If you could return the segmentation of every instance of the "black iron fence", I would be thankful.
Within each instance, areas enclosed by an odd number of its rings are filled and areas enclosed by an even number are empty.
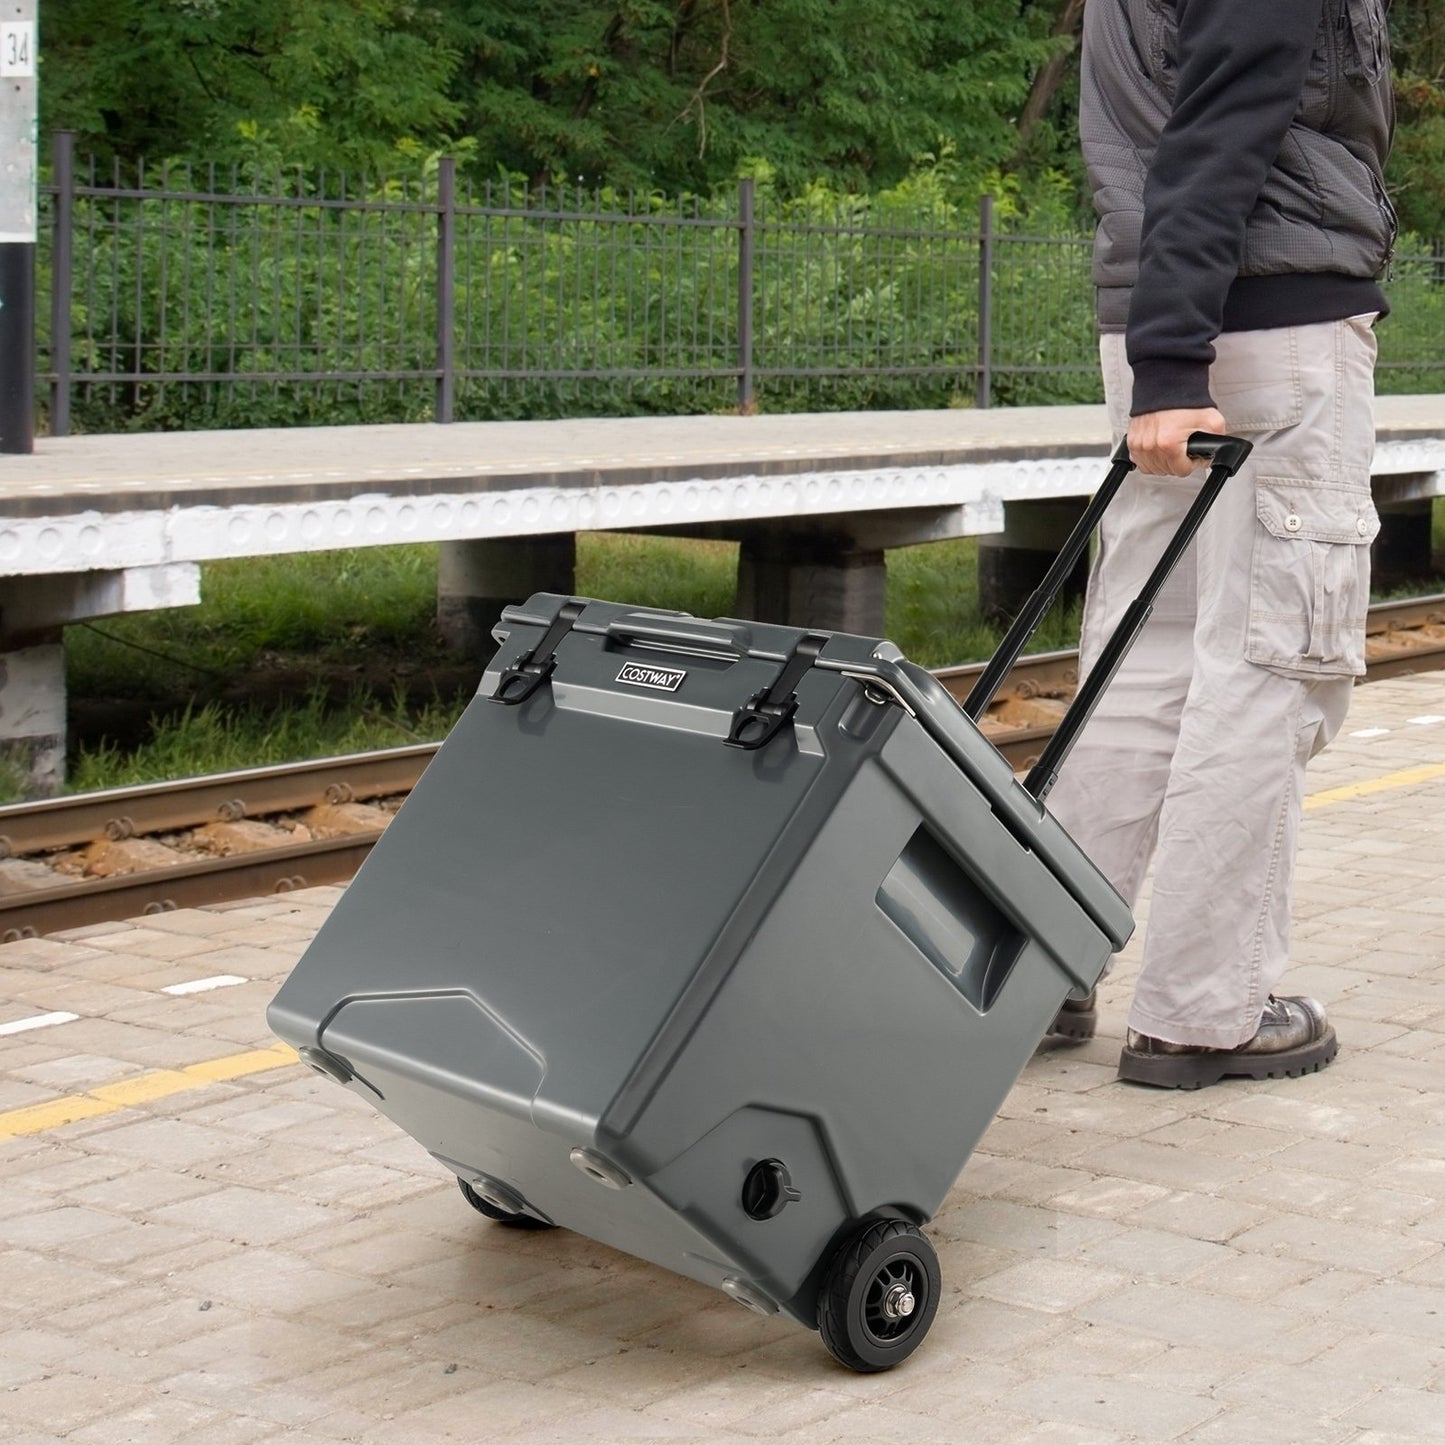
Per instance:
[[[490,418],[711,410],[1015,404],[1099,399],[1087,236],[1030,229],[997,213],[990,197],[964,212],[937,193],[865,198],[826,193],[784,202],[745,180],[733,196],[708,199],[461,182],[449,158],[418,179],[360,185],[347,175],[269,174],[186,165],[100,172],[93,161],[77,168],[69,136],[55,137],[50,180],[42,186],[40,375],[52,431]],[[1445,390],[1445,259],[1438,248],[1401,254],[1389,285],[1396,314],[1382,333],[1382,389]]]

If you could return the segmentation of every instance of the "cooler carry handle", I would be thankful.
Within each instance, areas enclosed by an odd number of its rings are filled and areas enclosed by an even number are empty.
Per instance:
[[[608,639],[623,642],[630,640],[684,649],[726,653],[739,658],[748,656],[753,644],[752,632],[747,625],[723,619],[702,621],[685,614],[672,615],[639,611],[614,618],[606,626]]]
[[[1095,665],[1078,688],[1074,698],[1044,750],[1024,781],[1024,788],[1042,803],[1050,792],[1067,755],[1148,618],[1163,585],[1192,540],[1226,481],[1237,471],[1252,451],[1252,443],[1239,438],[1194,432],[1187,444],[1189,455],[1210,460],[1210,471],[1176,532],[1140,592],[1104,646]],[[1115,490],[1133,465],[1124,443],[1119,446],[1110,475]],[[1083,550],[1073,545],[1083,526],[1083,518],[1064,549],[1073,549],[1075,559]],[[1028,628],[1009,659],[1012,664],[1032,628]],[[1013,645],[1016,623],[999,652]]]

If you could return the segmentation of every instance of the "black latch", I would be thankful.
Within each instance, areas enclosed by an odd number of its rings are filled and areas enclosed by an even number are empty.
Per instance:
[[[556,663],[555,651],[584,609],[585,603],[569,602],[563,605],[539,643],[503,672],[491,700],[508,705],[517,705],[527,700],[555,669]]]
[[[828,634],[810,634],[801,639],[772,685],[756,693],[735,712],[726,742],[730,746],[751,750],[763,747],[785,726],[790,723],[798,705],[795,690],[799,682],[829,640]]]

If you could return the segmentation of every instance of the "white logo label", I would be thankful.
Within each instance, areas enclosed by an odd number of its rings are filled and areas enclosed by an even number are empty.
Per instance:
[[[676,691],[687,674],[685,670],[630,662],[625,664],[617,676],[616,682],[672,692]]]

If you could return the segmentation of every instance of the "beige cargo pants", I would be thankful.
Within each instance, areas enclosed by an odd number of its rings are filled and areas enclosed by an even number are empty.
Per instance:
[[[1353,679],[1362,672],[1371,542],[1379,529],[1370,489],[1375,341],[1369,318],[1220,336],[1210,384],[1230,431],[1254,442],[1253,456],[1226,486],[1063,769],[1048,805],[1132,907],[1153,857],[1154,877],[1142,966],[1129,1018],[1130,1028],[1171,1042],[1231,1048],[1250,1038],[1288,961],[1292,878],[1307,761],[1336,735],[1348,708]],[[1125,483],[1103,521],[1085,607],[1080,666],[1086,671],[1160,554],[1202,481],[1134,474]],[[1131,379],[1122,336],[1106,335],[1101,348],[1110,421],[1117,442],[1127,430]]]

